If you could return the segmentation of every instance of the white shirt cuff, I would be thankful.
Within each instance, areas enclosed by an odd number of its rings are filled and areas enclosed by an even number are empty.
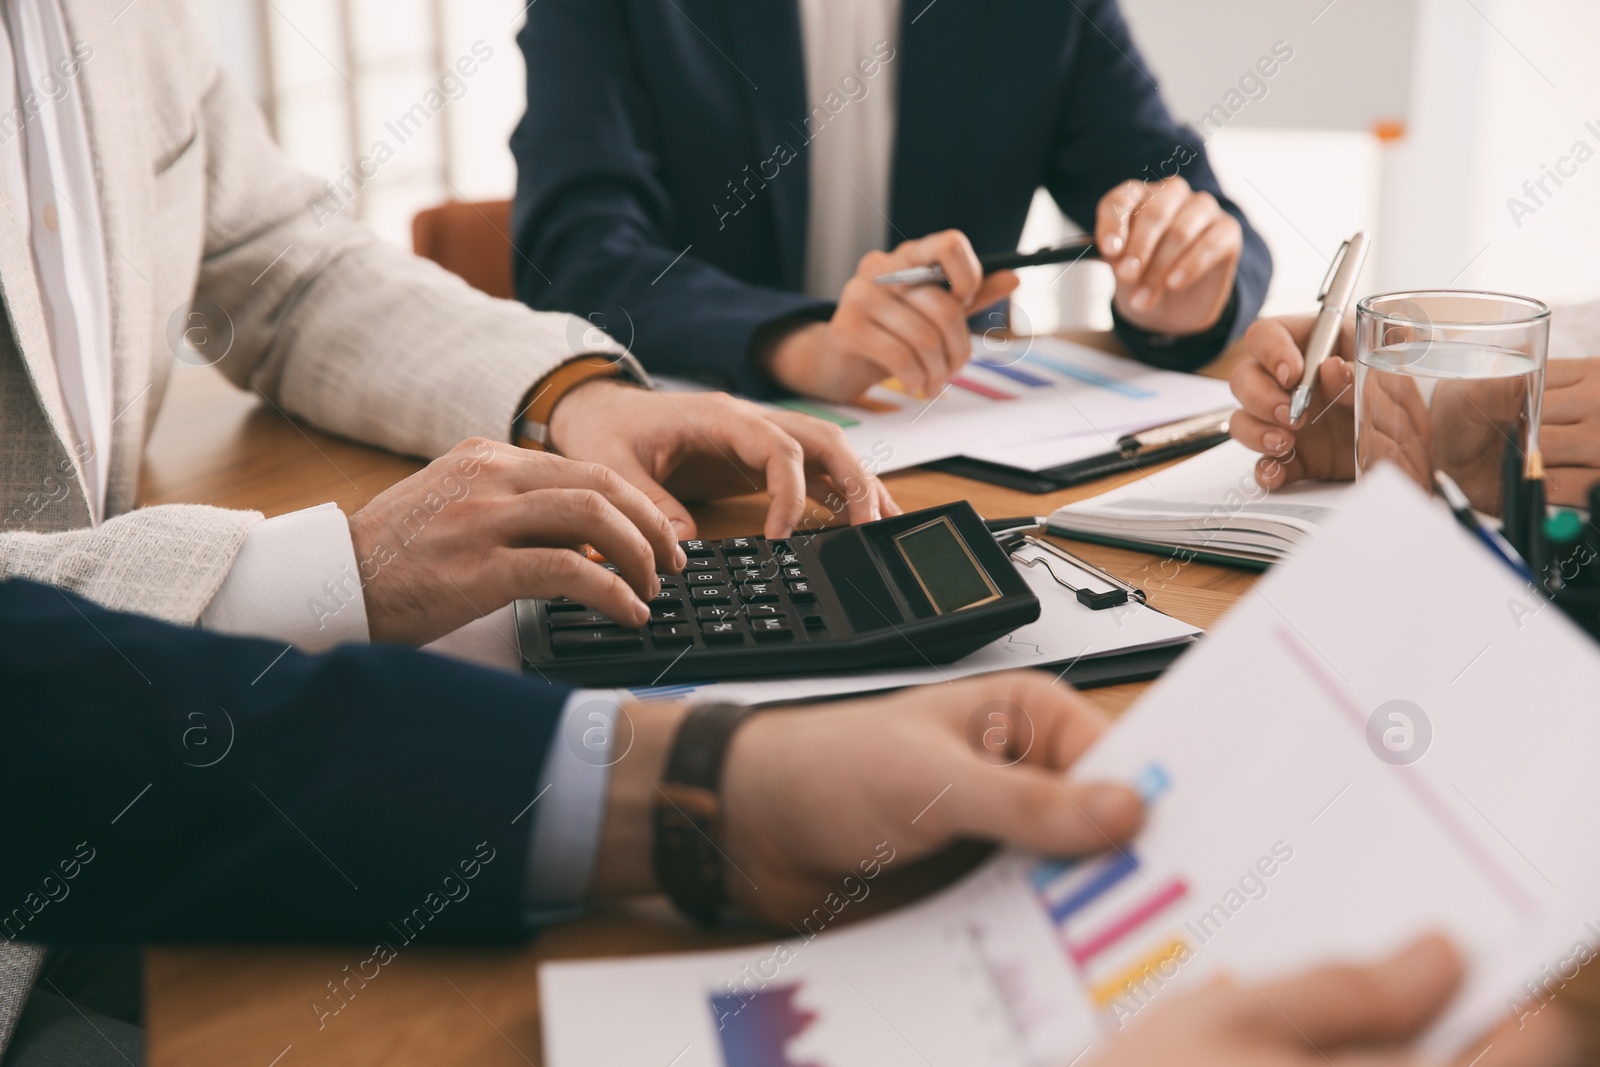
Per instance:
[[[530,921],[542,922],[571,913],[589,892],[598,853],[611,767],[631,743],[631,726],[622,723],[624,751],[617,756],[613,755],[621,711],[617,701],[594,691],[577,690],[568,697],[543,766],[532,810],[532,838],[528,874]]]
[[[310,652],[325,650],[343,642],[368,642],[369,632],[357,562],[346,516],[335,504],[329,503],[264,520],[252,527],[220,589],[200,618],[201,626],[217,632],[275,638]]]

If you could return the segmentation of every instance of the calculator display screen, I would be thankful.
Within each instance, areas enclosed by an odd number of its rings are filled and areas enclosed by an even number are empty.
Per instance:
[[[940,518],[894,537],[898,550],[937,612],[942,615],[1000,598],[1001,594],[960,536],[948,518]]]

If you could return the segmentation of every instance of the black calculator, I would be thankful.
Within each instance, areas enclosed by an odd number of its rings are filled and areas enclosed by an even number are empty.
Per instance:
[[[959,502],[861,525],[797,534],[781,540],[750,537],[682,541],[688,560],[682,575],[663,576],[647,627],[623,628],[585,605],[568,599],[516,601],[515,612],[522,656],[529,670],[577,684],[612,687],[925,665],[952,661],[1039,617],[1040,603],[969,503]]]

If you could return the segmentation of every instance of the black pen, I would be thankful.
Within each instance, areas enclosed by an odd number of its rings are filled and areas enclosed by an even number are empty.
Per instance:
[[[1099,255],[1093,235],[1084,235],[1058,246],[1027,253],[997,253],[979,256],[979,262],[985,275],[1002,270],[1070,262],[1082,259],[1097,259]],[[948,284],[948,280],[938,264],[904,269],[877,276],[874,280],[878,285],[907,285],[937,283]]]
[[[985,526],[997,540],[1004,540],[1027,534],[1043,533],[1048,526],[1048,516],[1021,516],[1016,517],[985,520]]]

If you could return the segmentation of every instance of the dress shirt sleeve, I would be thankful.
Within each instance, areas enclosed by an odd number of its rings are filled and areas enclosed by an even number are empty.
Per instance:
[[[346,516],[335,504],[329,503],[264,520],[250,529],[228,575],[199,620],[204,628],[222,633],[268,637],[288,642],[307,652],[322,651],[344,642],[368,642],[369,633],[359,572]]]
[[[540,926],[577,913],[590,888],[597,857],[617,730],[622,721],[620,707],[613,698],[591,691],[578,690],[568,696],[546,756],[531,813],[532,846],[529,852],[529,922]]]

